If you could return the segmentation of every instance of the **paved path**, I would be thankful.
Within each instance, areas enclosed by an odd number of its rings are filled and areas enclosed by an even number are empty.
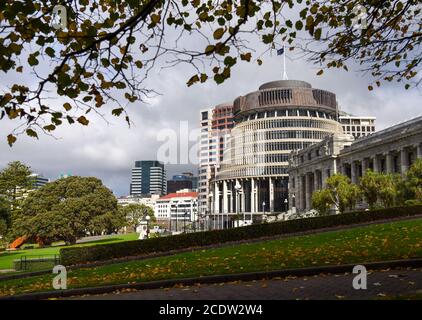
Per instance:
[[[226,283],[185,287],[122,292],[93,296],[74,297],[71,299],[118,299],[141,300],[191,300],[195,299],[206,300],[231,300],[242,299],[246,300],[261,299],[265,300],[270,299],[274,300],[297,299],[369,299],[400,295],[417,292],[422,294],[422,269],[409,269],[402,269],[368,272],[367,285],[367,290],[355,290],[352,286],[353,278],[357,275],[349,273],[338,275],[333,274],[294,278],[293,277],[247,282]]]

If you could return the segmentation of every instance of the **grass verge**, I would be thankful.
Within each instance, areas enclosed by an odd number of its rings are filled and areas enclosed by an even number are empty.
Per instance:
[[[77,288],[167,279],[172,279],[244,272],[265,271],[316,266],[346,264],[422,257],[422,219],[417,219],[369,226],[345,230],[267,241],[256,243],[236,245],[221,248],[198,251],[151,259],[107,265],[94,268],[86,268],[68,271],[68,288]],[[4,281],[0,282],[0,295],[9,295],[52,290],[52,281],[54,274],[21,279]]]
[[[44,248],[24,249],[12,251],[8,251],[0,252],[0,269],[13,269],[13,260],[19,259],[23,256],[34,257],[38,257],[54,255],[58,255],[61,248],[70,247],[90,246],[99,244],[103,244],[119,242],[134,240],[138,239],[138,234],[134,233],[122,235],[114,235],[109,237],[105,239],[82,243],[71,246],[58,245],[54,245],[49,247]]]

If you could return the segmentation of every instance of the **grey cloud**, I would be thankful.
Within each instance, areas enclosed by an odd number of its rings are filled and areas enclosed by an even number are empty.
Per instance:
[[[238,96],[255,90],[264,82],[280,79],[282,74],[282,57],[266,55],[262,66],[252,63],[241,63],[232,70],[232,77],[220,86],[211,81],[188,88],[186,82],[194,72],[185,66],[180,66],[170,69],[164,69],[150,76],[147,84],[162,94],[149,99],[147,104],[138,103],[129,107],[128,111],[134,123],[130,129],[123,120],[109,115],[110,125],[97,117],[92,117],[89,128],[77,125],[61,127],[56,134],[60,139],[42,136],[39,141],[21,135],[14,147],[10,148],[5,141],[5,137],[13,127],[13,123],[2,121],[0,143],[0,167],[13,160],[20,160],[31,166],[34,171],[42,173],[48,177],[55,178],[61,173],[97,176],[118,195],[126,194],[129,190],[130,169],[134,161],[140,159],[155,159],[161,143],[157,141],[157,133],[162,129],[169,128],[178,133],[180,121],[188,121],[191,129],[198,128],[199,110],[227,101],[232,101]],[[338,101],[344,110],[355,114],[376,116],[378,120],[378,128],[383,128],[396,122],[405,120],[420,113],[420,94],[417,90],[407,91],[397,84],[386,85],[371,92],[367,90],[369,79],[355,72],[333,71],[325,72],[324,76],[316,76],[317,68],[304,60],[288,60],[288,74],[290,79],[300,79],[310,82],[313,86],[336,92]],[[196,172],[196,167],[192,165],[168,165],[168,176],[187,170]],[[4,84],[4,73],[1,80]]]

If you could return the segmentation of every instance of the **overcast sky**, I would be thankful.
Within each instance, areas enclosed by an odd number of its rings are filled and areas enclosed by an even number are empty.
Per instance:
[[[220,86],[210,82],[188,88],[185,83],[192,75],[192,71],[182,67],[158,71],[149,78],[149,86],[154,88],[162,94],[150,100],[148,105],[140,103],[131,107],[129,112],[135,124],[129,129],[123,119],[109,117],[109,125],[101,119],[90,118],[91,122],[88,128],[79,125],[65,126],[56,131],[56,138],[42,135],[38,141],[22,135],[11,149],[7,144],[5,138],[15,124],[1,120],[0,155],[0,169],[10,161],[19,160],[30,166],[32,170],[54,180],[62,173],[85,176],[95,176],[99,178],[118,195],[128,195],[131,168],[135,160],[143,160],[156,159],[158,151],[163,142],[158,140],[158,136],[165,134],[167,129],[179,133],[180,123],[188,122],[190,129],[199,128],[199,110],[232,100],[238,96],[256,90],[262,83],[280,79],[282,74],[282,57],[266,55],[263,65],[259,67],[256,63],[241,63],[232,70],[232,77]],[[287,60],[287,71],[289,79],[303,80],[311,83],[313,87],[325,89],[335,93],[342,110],[358,115],[377,116],[376,126],[378,130],[421,114],[421,94],[416,90],[405,91],[401,85],[389,84],[370,92],[367,88],[369,80],[354,71],[326,71],[323,76],[316,76],[317,68],[303,60]],[[194,164],[168,165],[168,177],[186,170],[197,172],[197,168]],[[1,84],[5,83],[6,78],[5,74],[0,74]],[[196,142],[190,141],[191,146]]]

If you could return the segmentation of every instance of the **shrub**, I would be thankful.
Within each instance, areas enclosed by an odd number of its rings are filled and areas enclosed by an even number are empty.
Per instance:
[[[422,214],[422,205],[417,206],[382,209],[371,211],[364,211],[350,212],[342,214],[309,218],[264,224],[260,224],[224,230],[217,230],[164,237],[149,239],[82,247],[62,248],[60,252],[62,264],[67,265],[81,264],[82,263],[149,254],[151,253],[160,252],[225,243],[232,241],[254,239],[268,236],[272,236],[307,231],[315,229],[324,228],[368,222],[399,217],[411,216]]]
[[[319,190],[313,193],[312,198],[312,207],[316,210],[318,211],[319,215],[323,216],[328,214],[332,205],[333,205],[330,191],[326,189],[322,189],[324,190]]]

